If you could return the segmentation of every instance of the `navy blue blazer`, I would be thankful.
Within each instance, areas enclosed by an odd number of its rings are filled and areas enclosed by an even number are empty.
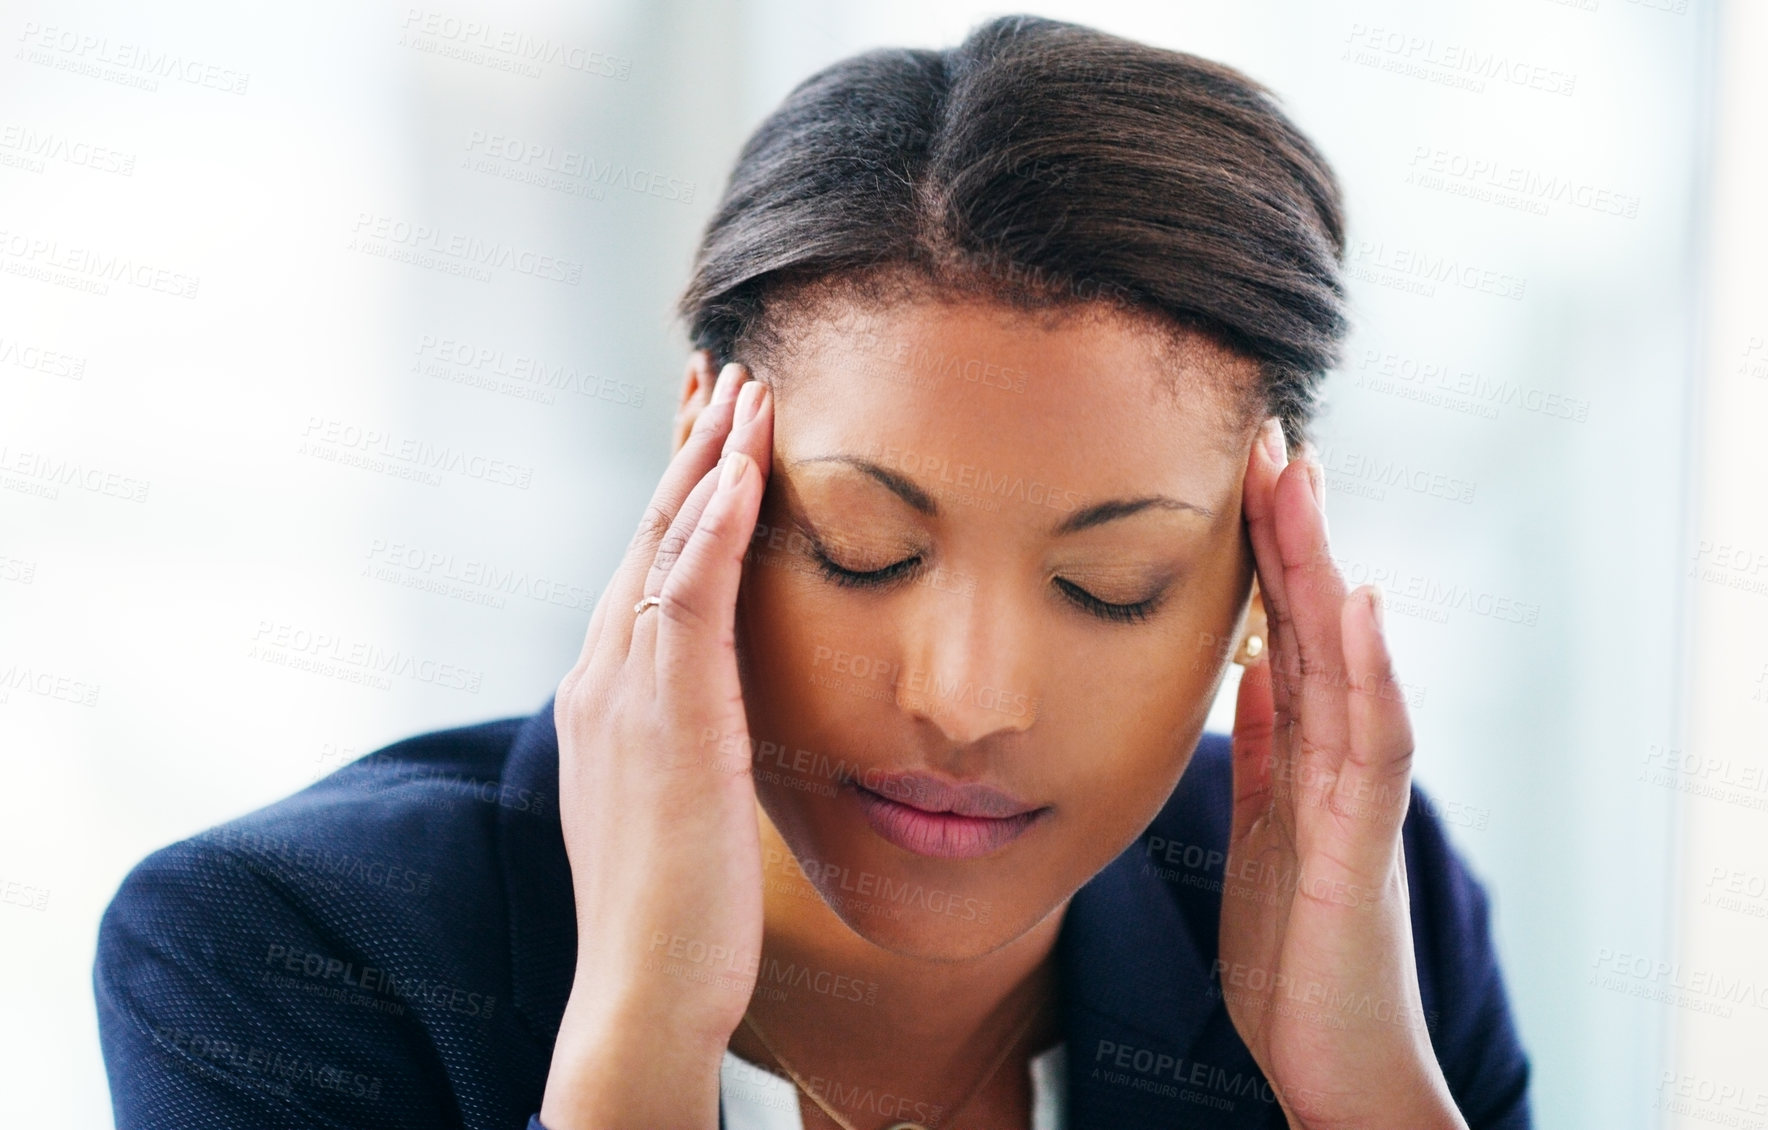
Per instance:
[[[102,919],[93,980],[117,1125],[124,1130],[416,1127],[521,1130],[539,1108],[554,1040],[572,981],[576,944],[574,905],[557,806],[557,741],[551,702],[535,714],[415,736],[378,750],[280,802],[151,854],[128,875]],[[1230,1023],[1213,970],[1230,799],[1229,738],[1206,732],[1172,797],[1139,840],[1076,892],[1057,942],[1070,1130],[1284,1127],[1274,1096]],[[1489,936],[1486,895],[1447,842],[1439,820],[1415,790],[1403,833],[1419,979],[1432,1043],[1455,1098],[1473,1130],[1529,1127],[1527,1059],[1519,1043]]]

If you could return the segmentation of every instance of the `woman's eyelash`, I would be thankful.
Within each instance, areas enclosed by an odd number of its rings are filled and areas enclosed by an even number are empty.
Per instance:
[[[1157,596],[1130,604],[1119,604],[1103,601],[1063,578],[1055,578],[1056,584],[1067,597],[1084,610],[1101,619],[1116,622],[1144,622],[1159,602]],[[819,550],[814,555],[825,578],[845,587],[872,587],[885,584],[911,571],[921,561],[918,555],[897,562],[878,570],[857,571],[838,566]]]
[[[919,556],[910,557],[878,570],[868,571],[853,571],[837,565],[818,549],[814,556],[825,578],[846,587],[869,587],[883,584],[910,571],[920,560]]]
[[[1117,604],[1103,601],[1062,578],[1055,578],[1056,583],[1070,599],[1086,610],[1103,619],[1121,622],[1144,622],[1159,602],[1159,597],[1152,597],[1130,604]]]

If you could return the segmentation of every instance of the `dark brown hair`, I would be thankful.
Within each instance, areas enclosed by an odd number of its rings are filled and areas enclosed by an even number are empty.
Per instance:
[[[1059,21],[1016,14],[992,19],[947,50],[876,49],[835,63],[799,84],[746,142],[700,245],[679,309],[695,347],[710,350],[716,365],[768,355],[782,346],[780,327],[809,294],[832,286],[883,301],[912,287],[951,297],[987,298],[1025,309],[1105,303],[1180,331],[1198,331],[1258,363],[1262,388],[1236,390],[1245,410],[1279,416],[1292,446],[1307,438],[1322,376],[1337,363],[1347,324],[1340,268],[1344,251],[1342,204],[1334,173],[1264,87],[1225,65]]]

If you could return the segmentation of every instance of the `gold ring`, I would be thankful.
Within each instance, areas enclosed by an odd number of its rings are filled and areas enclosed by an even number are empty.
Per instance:
[[[647,596],[634,606],[635,613],[641,614],[648,609],[656,606],[662,603],[660,596]]]

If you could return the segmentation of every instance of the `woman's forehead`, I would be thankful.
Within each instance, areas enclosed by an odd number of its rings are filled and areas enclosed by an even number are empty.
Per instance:
[[[994,307],[927,305],[851,311],[852,317],[800,323],[796,345],[768,377],[781,387],[774,420],[780,471],[805,483],[843,476],[862,460],[934,490],[956,494],[996,488],[1072,505],[1099,499],[1163,493],[1212,506],[1230,498],[1241,475],[1251,432],[1237,427],[1231,401],[1219,389],[1240,362],[1200,340],[1188,359],[1191,370],[1174,373],[1172,353],[1132,320],[1096,317],[1053,320]]]
[[[776,387],[780,407],[775,428],[804,436],[860,429],[871,436],[900,424],[925,439],[982,444],[988,440],[1041,444],[1055,457],[1110,448],[1126,457],[1169,458],[1176,452],[1241,456],[1259,418],[1247,405],[1256,402],[1259,364],[1204,335],[1098,303],[1053,310],[1023,310],[997,303],[919,298],[884,303],[827,299],[779,328],[785,346],[755,368]]]

